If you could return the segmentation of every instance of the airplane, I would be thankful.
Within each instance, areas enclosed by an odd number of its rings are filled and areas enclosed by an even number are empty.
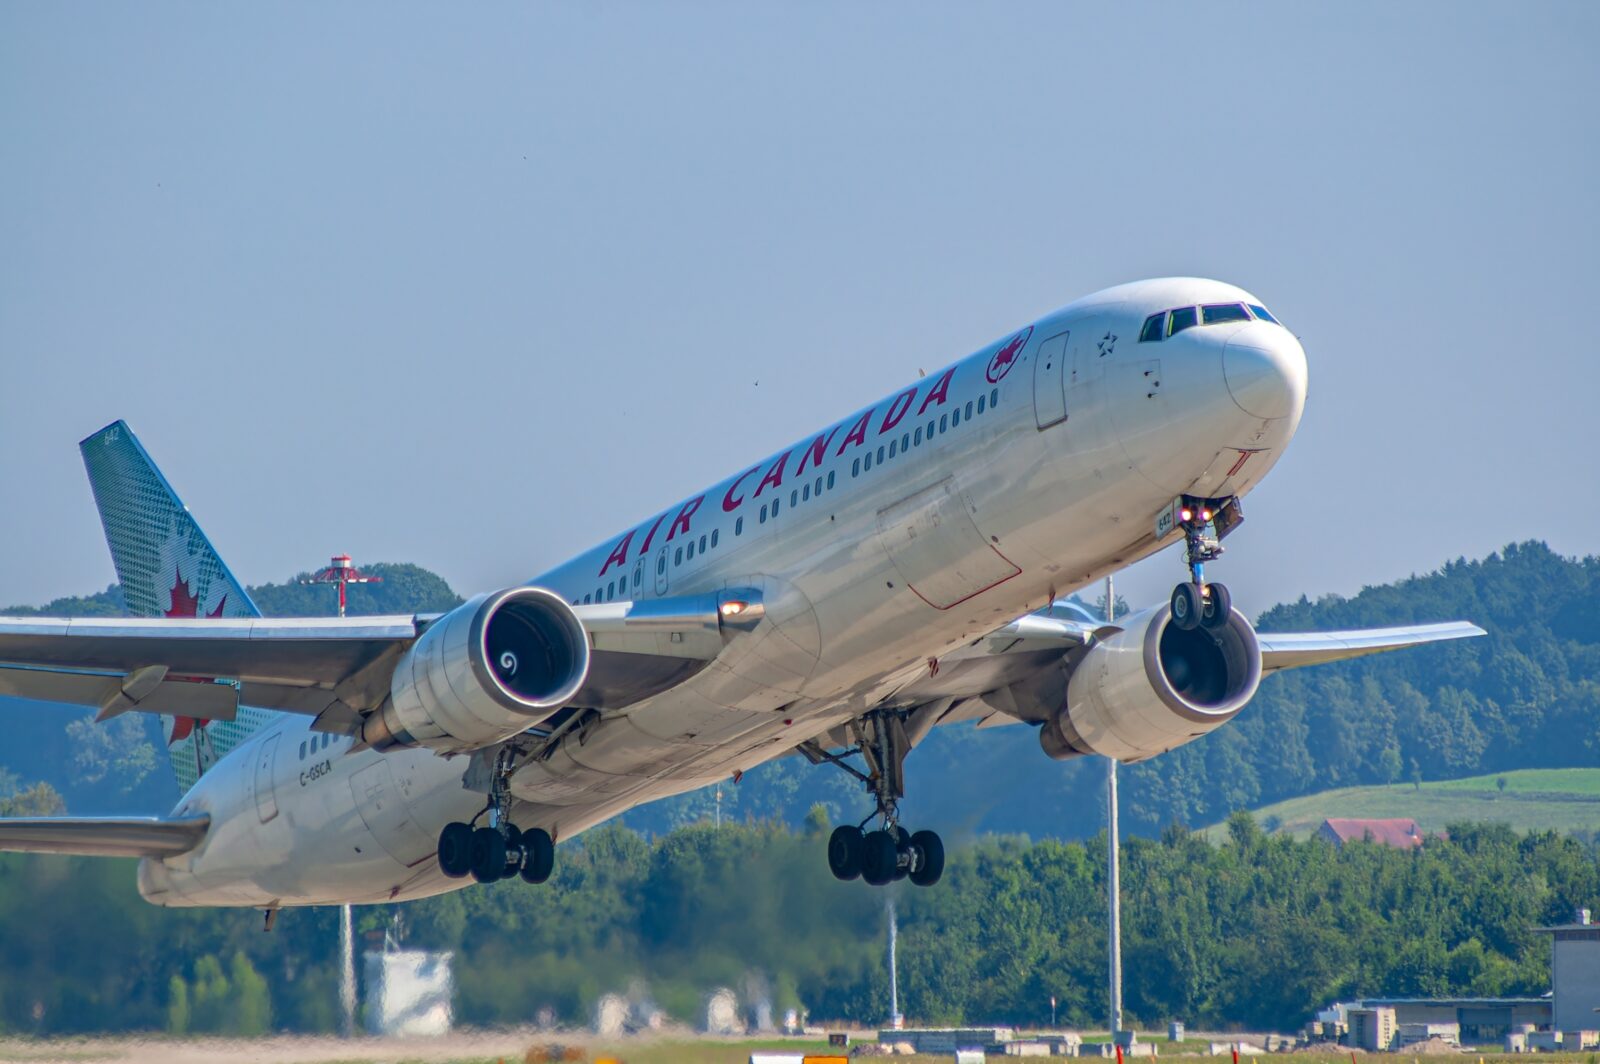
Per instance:
[[[0,821],[0,849],[137,857],[141,896],[161,906],[281,907],[405,900],[516,876],[536,885],[553,874],[555,844],[640,804],[738,776],[782,755],[853,773],[874,811],[829,836],[826,861],[839,879],[933,885],[945,866],[941,837],[901,826],[905,756],[937,726],[968,722],[1036,727],[1044,755],[1142,761],[1213,732],[1246,707],[1265,673],[1486,633],[1466,621],[1323,633],[1258,634],[1207,570],[1243,517],[1242,505],[1295,436],[1307,393],[1307,364],[1300,341],[1250,292],[1215,280],[1170,278],[1119,285],[1078,300],[663,509],[528,583],[479,594],[440,616],[263,618],[127,425],[118,420],[80,444],[131,618],[0,618],[0,693],[97,707],[101,721],[126,711],[162,714],[183,798],[161,818],[23,818]],[[1181,545],[1187,569],[1168,600],[1110,623],[1066,602],[1064,596],[1159,550]]]

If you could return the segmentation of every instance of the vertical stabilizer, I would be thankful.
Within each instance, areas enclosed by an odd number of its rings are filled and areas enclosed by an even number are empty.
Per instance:
[[[120,419],[79,442],[81,451],[128,611],[139,617],[255,617],[261,614],[127,425]],[[241,708],[235,721],[199,721],[185,717],[162,716],[173,767],[182,787],[187,790],[207,768],[271,718],[264,711]]]

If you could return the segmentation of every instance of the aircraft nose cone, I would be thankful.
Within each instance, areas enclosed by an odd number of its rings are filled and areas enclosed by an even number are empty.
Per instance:
[[[1297,414],[1303,406],[1307,384],[1307,367],[1304,352],[1297,340],[1284,327],[1256,321],[1227,342],[1223,356],[1223,367],[1228,389],[1235,403],[1250,415],[1265,419],[1278,419]]]

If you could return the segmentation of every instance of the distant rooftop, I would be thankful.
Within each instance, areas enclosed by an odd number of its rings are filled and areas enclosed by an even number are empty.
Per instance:
[[[1421,846],[1423,839],[1415,820],[1407,818],[1381,819],[1327,818],[1323,822],[1317,834],[1339,845],[1354,841],[1361,841],[1369,837],[1375,842],[1397,848],[1407,849]]]

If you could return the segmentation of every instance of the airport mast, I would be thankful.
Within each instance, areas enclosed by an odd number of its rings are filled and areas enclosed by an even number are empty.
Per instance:
[[[1122,1023],[1122,972],[1120,942],[1120,879],[1117,774],[1118,762],[1114,756],[1108,759],[1107,778],[1107,809],[1108,865],[1107,884],[1109,907],[1109,976],[1110,1032],[1114,1042],[1121,1031]],[[1108,623],[1114,619],[1115,607],[1112,575],[1106,577],[1106,604],[1105,615]]]
[[[344,1037],[353,1037],[355,1028],[356,994],[352,907],[346,903],[340,910],[340,945],[341,967],[340,996],[342,1016],[341,1030]],[[381,582],[383,578],[362,573],[353,566],[349,554],[332,556],[330,566],[319,571],[301,583],[318,584],[334,583],[338,585],[338,617],[343,618],[346,614],[348,584]]]

